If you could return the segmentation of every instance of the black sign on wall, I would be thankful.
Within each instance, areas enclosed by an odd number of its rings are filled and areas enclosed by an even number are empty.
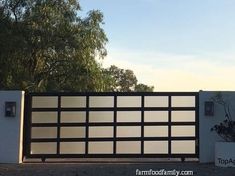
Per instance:
[[[205,104],[204,108],[205,112],[204,111],[205,116],[214,116],[214,102],[210,101],[206,101]]]
[[[5,102],[5,117],[15,117],[16,115],[16,102]]]

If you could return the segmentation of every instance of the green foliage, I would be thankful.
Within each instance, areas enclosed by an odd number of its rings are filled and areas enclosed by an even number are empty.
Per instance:
[[[40,92],[45,91],[134,91],[137,84],[137,80],[133,71],[120,69],[114,66],[109,69],[103,69],[97,60],[102,59],[108,54],[105,47],[108,40],[102,27],[103,23],[103,16],[101,12],[96,10],[90,11],[85,18],[78,17],[80,6],[78,0],[0,0],[0,89],[17,89]]]
[[[74,91],[83,91],[81,90],[97,91],[101,90],[102,78],[96,76],[102,74],[100,67],[95,58],[104,58],[106,55],[105,45],[108,40],[101,26],[103,23],[103,16],[101,12],[97,11],[90,11],[87,17],[83,18],[78,17],[77,14],[80,7],[78,2],[74,0],[46,0],[42,1],[32,0],[7,0],[2,2],[0,13],[1,22],[0,27],[0,59],[1,69],[0,76],[1,78],[0,87],[7,89],[22,89],[30,91],[49,91],[53,90]]]
[[[135,91],[138,92],[153,92],[154,90],[154,86],[148,86],[144,84],[137,84],[135,87]]]
[[[134,91],[139,92],[151,92],[155,89],[154,88],[153,86],[150,87],[146,85],[142,84],[138,84],[137,78],[132,70],[128,70],[122,69],[119,68],[114,65],[111,66],[103,71],[106,76],[107,80],[106,84],[110,86],[107,87],[109,88],[108,91],[128,92]]]

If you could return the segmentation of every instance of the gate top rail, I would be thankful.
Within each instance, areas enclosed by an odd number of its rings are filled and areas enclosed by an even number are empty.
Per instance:
[[[87,95],[94,96],[130,96],[186,96],[195,95],[199,95],[199,92],[30,92],[32,93],[27,93],[27,95],[34,96],[55,96],[59,95],[72,96],[83,96]]]

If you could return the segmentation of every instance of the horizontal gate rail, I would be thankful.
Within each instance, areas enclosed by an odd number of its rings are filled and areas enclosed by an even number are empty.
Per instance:
[[[120,96],[143,96],[141,95],[148,96],[192,96],[200,94],[197,92],[38,92],[31,92],[33,93],[28,93],[28,95],[33,96],[59,96],[57,95],[64,96],[101,96],[115,96],[113,95]]]
[[[181,107],[165,108],[148,108],[146,107],[142,110],[147,111],[167,111],[171,110],[178,111],[183,111],[196,110],[196,108],[188,107]],[[112,108],[61,108],[60,107],[61,111],[87,111],[85,110],[94,111],[111,111],[114,109]],[[32,111],[57,111],[60,109],[58,108],[32,108]],[[117,111],[141,111],[140,108],[135,108],[130,107],[126,108],[116,108]]]
[[[172,123],[164,122],[143,122],[145,123],[137,122],[116,122],[116,125],[119,126],[136,126],[144,124],[142,125],[147,126],[156,126],[171,125],[177,126],[188,125],[195,125],[195,122],[170,122]],[[79,126],[83,126],[87,124],[85,123],[62,123],[59,125],[56,123],[46,123],[48,124],[42,123],[34,123],[30,126],[35,127],[55,127],[59,126],[64,127],[68,126],[72,127]],[[112,126],[113,124],[114,123],[110,123],[106,122],[108,123],[89,123],[89,126]]]

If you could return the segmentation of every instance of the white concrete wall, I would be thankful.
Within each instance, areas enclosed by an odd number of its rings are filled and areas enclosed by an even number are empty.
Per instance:
[[[24,104],[24,92],[22,91],[0,91],[0,163],[22,163],[23,131],[23,126]],[[5,101],[15,101],[16,103],[16,117],[5,117]]]
[[[199,139],[200,143],[199,154],[200,161],[201,163],[214,162],[215,144],[216,141],[222,141],[222,140],[215,132],[211,132],[210,129],[216,124],[218,124],[224,120],[225,120],[225,114],[222,106],[215,103],[214,108],[214,116],[205,116],[204,113],[204,102],[206,101],[210,101],[213,96],[218,92],[208,91],[200,91],[199,94],[199,125]],[[231,104],[231,113],[233,117],[233,120],[235,120],[235,92],[222,92],[222,94],[224,98],[229,100]]]

